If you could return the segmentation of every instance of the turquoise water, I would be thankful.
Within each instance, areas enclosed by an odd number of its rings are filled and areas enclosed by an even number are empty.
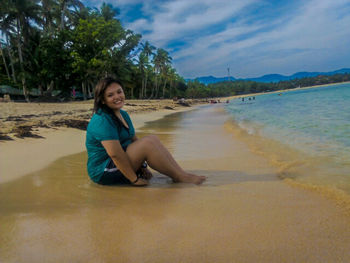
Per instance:
[[[340,180],[340,182],[336,182],[337,187],[350,190],[350,83],[331,85],[308,89],[298,89],[278,94],[274,93],[259,95],[254,98],[237,99],[233,100],[225,106],[226,111],[232,115],[233,120],[242,129],[246,131],[252,136],[256,135],[264,137],[288,146],[288,148],[295,150],[315,160],[319,160],[316,168],[318,176],[322,175],[328,181],[332,181]]]

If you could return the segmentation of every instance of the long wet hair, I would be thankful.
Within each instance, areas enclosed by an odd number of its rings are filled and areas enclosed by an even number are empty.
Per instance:
[[[116,124],[119,132],[121,131],[121,127],[125,127],[119,118],[116,117],[112,109],[110,109],[107,105],[103,103],[104,99],[104,95],[107,88],[112,84],[117,84],[123,87],[123,86],[120,81],[114,78],[110,77],[106,77],[102,79],[101,79],[96,86],[94,94],[94,104],[93,113],[98,113],[99,109],[109,114],[113,120]]]

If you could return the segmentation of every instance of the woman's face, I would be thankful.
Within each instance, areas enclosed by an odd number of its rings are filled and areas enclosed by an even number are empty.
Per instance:
[[[104,93],[104,98],[103,103],[110,108],[115,111],[115,110],[119,110],[124,106],[125,96],[125,95],[122,88],[119,84],[115,83],[113,83],[107,87]]]

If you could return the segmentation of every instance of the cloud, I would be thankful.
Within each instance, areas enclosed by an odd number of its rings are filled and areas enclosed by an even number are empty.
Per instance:
[[[121,7],[129,5],[138,4],[145,2],[142,0],[102,0],[104,1],[100,0],[80,0],[84,3],[89,5],[90,6],[98,7],[102,5],[103,2],[110,4],[111,4],[116,7]]]
[[[192,76],[202,75],[206,72],[215,75],[225,75],[226,67],[230,65],[232,73],[245,77],[256,76],[260,74],[275,73],[291,74],[297,71],[306,70],[327,70],[339,67],[346,66],[346,59],[339,54],[344,54],[345,50],[349,51],[350,33],[348,28],[350,16],[345,11],[340,15],[339,9],[347,10],[344,1],[311,1],[304,5],[301,5],[292,12],[287,21],[284,15],[272,20],[241,22],[246,24],[238,28],[236,22],[222,32],[201,38],[174,55],[176,63],[180,73],[185,74],[192,72]],[[339,60],[339,66],[334,65],[335,56]],[[248,32],[255,32],[251,35],[242,36]],[[327,64],[331,59],[333,62]],[[337,47],[338,51],[333,48]],[[192,63],[188,64],[191,59]],[[212,44],[214,48],[210,48]]]
[[[189,1],[185,0],[181,0],[177,1],[172,1],[163,3],[159,3],[159,7],[154,12],[154,6],[144,5],[143,12],[151,17],[148,25],[143,24],[143,26],[148,28],[151,27],[153,31],[143,36],[158,46],[163,46],[168,44],[172,41],[178,39],[183,39],[190,40],[197,36],[210,33],[210,27],[217,25],[231,18],[245,7],[254,2],[253,0],[241,1],[226,1],[222,0],[218,1],[200,0]],[[141,25],[137,20],[127,26],[137,32],[142,32],[144,28]]]
[[[144,41],[148,40],[153,45],[168,50],[173,58],[173,63],[178,72],[186,78],[207,75],[224,76],[227,72],[229,66],[232,74],[237,77],[252,77],[271,73],[292,74],[298,71],[326,71],[349,66],[350,56],[350,0],[293,0],[285,1],[251,0],[193,0],[151,1],[129,0],[122,0],[117,3],[121,10],[122,21],[126,27],[137,33],[142,33]]]

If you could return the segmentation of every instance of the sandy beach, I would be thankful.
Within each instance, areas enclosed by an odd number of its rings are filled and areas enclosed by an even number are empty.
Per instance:
[[[64,156],[81,152],[85,150],[85,130],[88,122],[92,115],[93,101],[88,101],[65,103],[18,103],[14,102],[4,103],[0,103],[0,162],[1,172],[0,183],[15,179],[27,174],[43,168],[53,161]],[[191,108],[180,104],[171,100],[145,100],[141,101],[133,100],[129,100],[124,107],[133,117],[133,122],[136,129],[144,125],[145,122],[161,118],[161,117],[174,112],[187,110]],[[189,100],[185,102],[192,106],[204,102],[200,100]]]
[[[0,164],[1,168],[0,189],[0,262],[350,262],[350,214],[335,202],[320,194],[290,185],[279,179],[277,169],[261,156],[254,154],[244,142],[225,129],[226,116],[219,104],[199,106],[194,108],[158,104],[156,110],[136,110],[136,102],[129,102],[125,109],[130,112],[139,136],[155,133],[169,149],[182,166],[188,170],[209,177],[202,186],[174,184],[167,178],[156,173],[148,188],[98,186],[91,182],[86,173],[86,156],[84,145],[85,134],[83,130],[53,125],[55,121],[62,119],[62,114],[31,118],[37,123],[44,122],[48,127],[34,127],[31,132],[38,137],[19,139],[7,128],[10,123],[9,116],[1,116],[2,132],[15,140],[0,140]],[[47,114],[57,111],[68,112],[64,119],[86,120],[91,112],[92,103],[73,103],[74,107],[66,110],[51,109]],[[47,105],[31,105],[38,108],[35,113],[11,105],[11,116],[24,119],[23,115],[46,113]],[[0,107],[8,107],[1,103]]]

